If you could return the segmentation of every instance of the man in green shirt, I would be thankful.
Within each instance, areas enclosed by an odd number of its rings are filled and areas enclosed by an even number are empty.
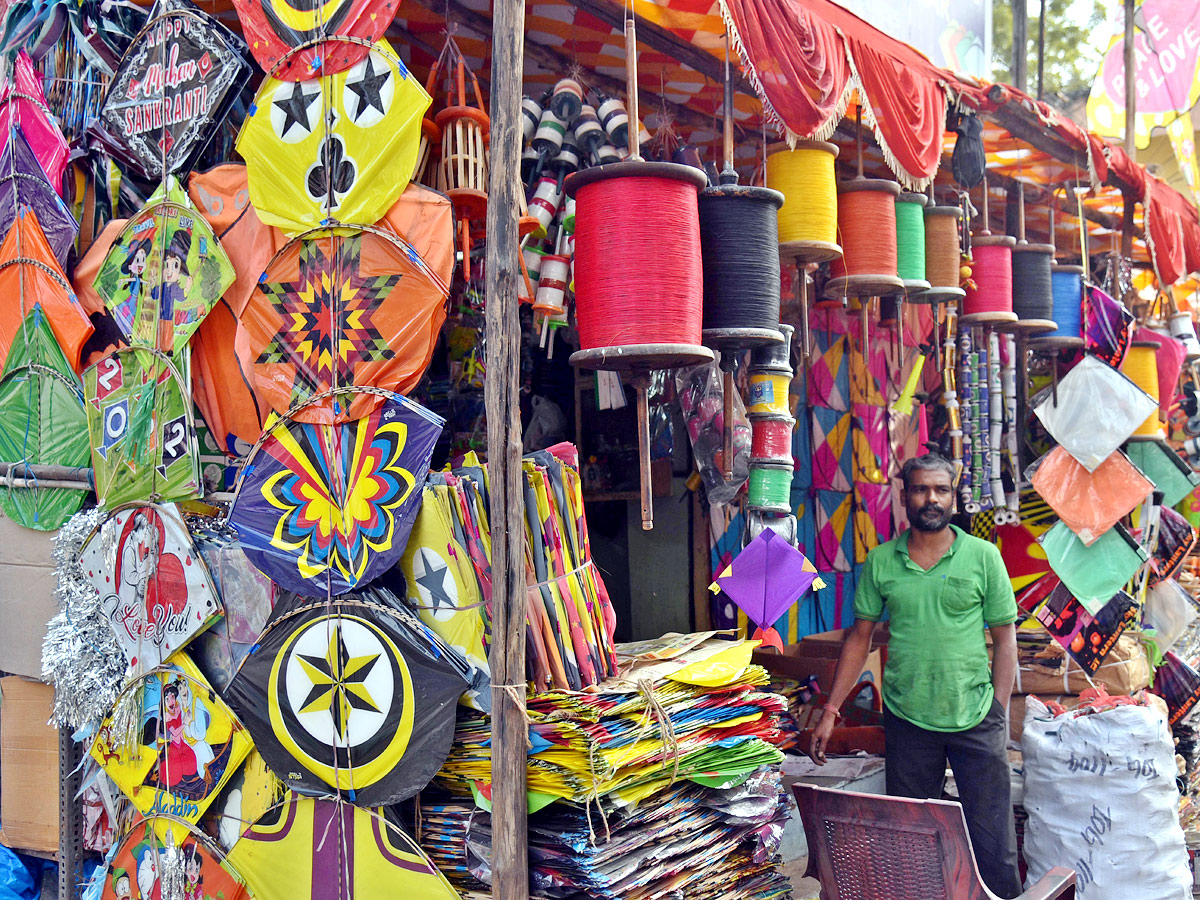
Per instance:
[[[1006,899],[1021,894],[1006,748],[1008,733],[1005,714],[1016,671],[1016,601],[998,548],[949,524],[954,510],[953,464],[932,454],[906,461],[901,474],[909,529],[868,553],[854,602],[856,621],[846,636],[829,696],[813,738],[813,756],[820,764],[840,707],[858,679],[870,649],[872,635],[886,608],[890,627],[888,657],[883,679],[887,792],[893,795],[923,799],[941,797],[947,760],[953,771],[981,876],[992,892]],[[995,663],[989,666],[984,627],[991,631]]]

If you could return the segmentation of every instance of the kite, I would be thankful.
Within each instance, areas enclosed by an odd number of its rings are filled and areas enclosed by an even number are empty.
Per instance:
[[[38,73],[30,56],[23,50],[17,54],[11,70],[10,78],[0,89],[0,141],[8,142],[15,127],[19,128],[25,136],[42,170],[56,192],[61,196],[63,191],[64,173],[68,164],[70,148],[45,100],[42,76]]]
[[[206,564],[197,553],[181,515],[175,506],[134,503],[113,509],[105,520],[84,540],[79,560],[88,582],[97,590],[101,607],[133,672],[145,672],[162,664],[170,655],[212,624],[223,611]]]
[[[423,114],[432,101],[420,83],[413,77],[385,40],[378,41],[364,58],[345,72],[308,81],[282,81],[269,77],[264,80],[238,137],[237,150],[247,163],[250,199],[261,221],[292,234],[331,224],[374,224],[386,213],[408,183],[415,167]]]
[[[1057,520],[1055,513],[1043,499],[1032,488],[1020,491],[1019,508],[1019,524],[994,526],[994,540],[1005,562],[1006,570],[1013,588],[1018,593],[1050,572],[1049,564],[1038,540]],[[979,519],[983,514],[973,518]]]
[[[811,411],[813,448],[811,454],[807,446],[802,447],[795,457],[811,459],[811,486],[817,490],[849,491],[851,487],[851,475],[853,462],[851,434],[853,416],[847,411],[840,411],[820,406],[814,406],[808,411],[801,411],[801,417]]]
[[[99,900],[149,900],[153,898],[177,896],[187,900],[248,900],[251,896],[242,880],[221,861],[223,855],[205,834],[184,820],[168,814],[156,814],[146,817],[137,817],[105,861]],[[178,891],[174,893],[168,885],[174,886]]]
[[[1137,440],[1126,443],[1124,450],[1133,464],[1137,466],[1153,484],[1155,489],[1163,494],[1162,506],[1175,506],[1191,494],[1200,482],[1200,476],[1163,440]]]
[[[48,179],[21,128],[14,126],[0,155],[0,231],[7,232],[14,223],[19,209],[23,206],[31,208],[38,217],[38,221],[59,265],[65,269],[70,251],[75,241],[78,230],[77,221]]]
[[[458,900],[459,896],[416,843],[379,810],[363,808],[339,801],[294,797],[268,811],[242,834],[227,859],[254,886],[256,900],[391,900],[398,895],[406,900]]]
[[[1166,505],[1158,508],[1159,520],[1159,529],[1157,542],[1150,558],[1150,575],[1149,582],[1151,586],[1174,577],[1178,572],[1184,561],[1191,554],[1197,543],[1198,537],[1197,530],[1176,510]]]
[[[96,490],[99,503],[111,508],[126,502],[149,498],[161,502],[191,499],[200,496],[202,483],[199,468],[197,439],[191,404],[184,380],[170,360],[156,351],[143,348],[120,349],[84,371],[84,390]]]
[[[255,567],[283,588],[304,596],[338,595],[366,584],[394,565],[403,553],[443,420],[404,396],[379,391],[383,402],[361,419],[334,425],[305,424],[288,415],[268,429],[250,454],[238,484],[229,518]],[[358,389],[343,389],[334,393],[338,404]]]
[[[1032,479],[1032,485],[1085,545],[1090,545],[1114,524],[1147,499],[1156,487],[1120,450],[1115,452],[1090,473],[1060,445],[1041,459]]]
[[[316,3],[299,0],[234,0],[234,5],[251,51],[261,67],[269,76],[285,81],[297,81],[338,74],[361,61],[395,18],[397,0],[322,0]],[[349,37],[356,41],[326,40],[326,36]]]
[[[191,5],[172,1],[155,6],[155,14],[134,39],[116,69],[89,134],[115,157],[153,181],[187,169],[206,145],[251,72],[238,38],[212,17]]]
[[[243,717],[265,762],[293,789],[309,795],[345,794],[352,802],[366,806],[393,804],[412,797],[426,786],[444,762],[454,734],[456,704],[466,687],[466,665],[384,589],[371,588],[344,598],[311,602],[296,597],[279,606],[225,694],[232,706]]]
[[[14,340],[0,382],[0,459],[6,462],[86,468],[90,461],[90,447],[80,382],[64,356],[40,307],[28,313]],[[34,479],[30,487],[0,485],[0,506],[10,518],[23,526],[45,531],[56,530],[80,509],[91,488],[39,487]]]
[[[765,529],[745,547],[724,572],[718,576],[710,589],[724,591],[758,628],[752,637],[762,640],[765,646],[773,646],[782,649],[780,637],[772,626],[813,585],[820,588],[825,586],[812,563],[798,550],[770,529]]]
[[[34,212],[26,207],[18,211],[16,220],[0,244],[0,366],[4,365],[17,333],[27,314],[40,307],[71,368],[77,370],[83,345],[95,329],[78,300],[57,261]]]
[[[851,521],[853,506],[853,494],[840,492],[816,490],[814,506],[816,529],[815,563],[820,572],[848,572],[853,569],[847,553],[847,540],[853,540],[853,534],[848,527]]]
[[[1059,583],[1036,612],[1036,617],[1046,630],[1068,653],[1075,662],[1088,674],[1095,674],[1118,640],[1127,628],[1137,624],[1141,609],[1127,593],[1120,591],[1094,615],[1073,597],[1064,585]]]
[[[184,651],[174,655],[170,663],[142,675],[127,684],[97,732],[90,751],[110,779],[129,797],[138,811],[147,815],[167,814],[195,824],[250,751],[252,742],[239,721],[213,690]]]
[[[127,221],[96,274],[94,285],[127,341],[133,346],[150,347],[172,356],[180,353],[212,308],[236,279],[233,266],[208,225],[191,204],[186,193],[171,175],[156,191],[137,215]]]
[[[1070,592],[1093,616],[1130,580],[1148,557],[1146,550],[1139,545],[1120,524],[1116,524],[1090,545],[1084,545],[1065,523],[1060,521],[1044,533],[1039,540],[1052,569]]]
[[[271,260],[239,316],[248,337],[259,396],[281,414],[334,387],[354,385],[406,392],[414,389],[427,368],[444,319],[449,288],[407,241],[381,229],[357,227],[309,232],[291,241]],[[372,394],[359,394],[348,410],[349,417],[358,418],[380,399]]]
[[[809,405],[845,412],[849,410],[849,365],[847,360],[848,340],[845,335],[832,337],[818,330],[813,333],[818,353],[811,360],[807,368],[808,396]]]

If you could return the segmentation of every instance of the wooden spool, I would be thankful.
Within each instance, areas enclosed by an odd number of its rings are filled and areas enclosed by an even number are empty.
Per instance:
[[[477,80],[470,74],[476,106],[468,106],[466,98],[466,66],[461,56],[456,63],[454,83],[447,99],[451,102],[436,115],[435,122],[442,132],[438,188],[450,197],[460,221],[468,223],[471,231],[477,237],[483,237],[487,205],[488,165],[487,145],[490,121],[486,113]]]
[[[903,292],[905,286],[903,280],[891,273],[849,274],[831,278],[826,285],[824,293],[827,298],[855,298],[887,296]],[[838,195],[870,191],[886,193],[893,199],[901,193],[900,185],[891,181],[880,179],[865,179],[860,180],[856,178],[838,185]],[[845,265],[847,255],[853,255],[853,247],[849,252],[843,247],[843,261]]]
[[[836,241],[836,226],[832,235],[819,238],[803,238],[785,239],[784,235],[791,232],[785,224],[781,229],[779,252],[782,260],[799,264],[827,262],[842,256],[842,248]],[[778,154],[790,154],[797,151],[818,151],[826,153],[835,161],[841,151],[837,145],[825,141],[809,140],[798,140],[793,148],[784,143],[773,144],[767,148],[767,160],[768,178],[773,167],[779,163],[780,159],[772,159]],[[794,196],[790,199],[795,203],[811,202],[811,198]],[[791,218],[786,214],[780,215],[786,221]],[[785,194],[785,206],[788,201]]]
[[[1011,325],[1017,321],[1017,315],[1010,311],[981,311],[975,313],[961,314],[958,318],[959,325],[965,327],[977,325]],[[983,234],[973,237],[972,241],[974,246],[1006,246],[1011,248],[1015,246],[1016,242],[1015,238],[1005,235]]]
[[[1027,318],[1002,324],[996,329],[1003,332],[1020,333],[1032,336],[1048,333],[1056,330],[1058,326],[1054,319]],[[1032,244],[1019,240],[1013,250],[1014,255],[1024,253],[1044,254],[1050,257],[1052,263],[1055,250],[1053,244]],[[1014,277],[1014,304],[1015,302],[1016,281]]]
[[[424,118],[421,124],[421,137],[418,149],[418,154],[412,181],[432,187],[436,187],[437,182],[436,171],[432,174],[429,170],[435,147],[440,146],[442,134],[441,130],[434,121]]]

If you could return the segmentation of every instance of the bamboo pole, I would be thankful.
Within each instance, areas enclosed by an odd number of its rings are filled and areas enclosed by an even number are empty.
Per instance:
[[[529,896],[526,769],[528,729],[525,707],[525,621],[524,520],[519,409],[519,288],[520,128],[525,6],[524,0],[495,0],[492,23],[491,134],[487,221],[486,295],[487,377],[485,382],[489,475],[492,504],[493,640],[489,658],[492,682],[493,896],[499,900],[526,900]]]

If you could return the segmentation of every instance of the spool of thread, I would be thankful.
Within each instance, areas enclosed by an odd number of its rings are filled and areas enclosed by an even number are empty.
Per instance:
[[[565,306],[565,296],[569,277],[570,259],[564,256],[554,255],[545,255],[541,262],[540,273],[533,310],[552,316],[562,312]]]
[[[522,117],[522,127],[523,137],[526,142],[531,142],[538,127],[542,113],[542,106],[535,100],[525,95],[521,101]]]
[[[1168,325],[1171,335],[1182,342],[1185,347],[1185,358],[1189,360],[1200,357],[1200,343],[1197,339],[1194,322],[1189,312],[1177,312],[1169,317]]]
[[[786,513],[791,511],[791,488],[793,476],[793,466],[789,463],[763,463],[750,466],[747,503],[750,508],[770,512]]]
[[[1053,245],[1018,243],[1013,250],[1012,269],[1013,309],[1019,321],[1026,323],[1053,323],[1053,301],[1051,272],[1054,250]]]
[[[780,273],[776,214],[784,198],[776,191],[759,187],[727,185],[704,190],[700,195],[698,206],[704,277],[703,329],[721,331],[736,329],[751,337],[756,333],[769,340],[777,330],[780,314]]]
[[[541,158],[536,149],[529,145],[523,152],[520,165],[521,177],[522,183],[528,185],[538,171],[541,163]]]
[[[837,219],[843,254],[831,264],[832,278],[825,288],[828,296],[885,296],[902,291],[904,284],[897,274],[896,198],[901,192],[898,183],[879,179],[855,179],[838,184]]]
[[[1017,321],[1013,309],[1013,280],[1012,257],[1016,239],[1005,235],[981,235],[973,238],[973,254],[972,279],[974,287],[968,286],[964,303],[964,314],[968,316],[978,315],[996,322]]]
[[[608,140],[595,110],[591,105],[585,103],[582,107],[581,111],[575,122],[574,129],[579,146],[586,152],[592,155]]]
[[[555,86],[552,93],[550,104],[557,118],[567,124],[573,123],[581,111],[583,104],[583,88],[575,79],[563,78]]]
[[[650,344],[678,344],[697,348],[701,341],[703,281],[697,197],[706,177],[699,170],[667,163],[631,162],[578,172],[567,180],[567,192],[576,198],[575,263],[576,311],[581,349]]]
[[[597,109],[597,113],[610,142],[617,147],[626,147],[628,143],[629,118],[623,102],[618,97],[604,99]]]
[[[782,256],[802,262],[819,262],[833,259],[841,255],[842,250],[838,243],[838,201],[834,163],[839,151],[836,145],[819,141],[798,141],[795,149],[789,149],[786,144],[776,144],[769,148],[766,163],[766,185],[784,194],[784,202],[778,212],[779,251]]]
[[[551,108],[547,107],[543,110],[538,127],[532,140],[532,145],[543,159],[547,159],[556,154],[562,143],[567,124],[557,117]]]
[[[960,287],[961,247],[959,227],[962,211],[958,206],[933,206],[925,208],[925,265],[926,279],[932,287],[924,299],[935,301],[958,299],[964,295]]]
[[[1121,371],[1146,393],[1158,401],[1160,396],[1159,391],[1157,360],[1158,343],[1149,341],[1133,341],[1121,366]],[[1159,417],[1159,409],[1157,407],[1133,433],[1132,437],[1158,439],[1163,437],[1163,424]]]
[[[564,229],[568,234],[573,235],[575,230],[576,212],[576,201],[574,197],[567,197],[563,203],[561,220]]]
[[[1056,330],[1042,337],[1062,339],[1081,339],[1082,331],[1082,307],[1084,270],[1082,266],[1052,264],[1051,269],[1052,303],[1052,318],[1057,326]]]
[[[547,251],[536,247],[525,247],[522,251],[523,257],[530,280],[535,288],[539,284],[542,261],[547,255],[549,255]]]
[[[926,260],[925,209],[928,201],[924,194],[903,192],[897,196],[895,203],[897,238],[897,274],[904,281],[906,294],[924,291],[930,286],[926,276]]]
[[[568,130],[564,134],[562,144],[558,150],[557,154],[551,164],[553,170],[557,175],[560,181],[568,175],[578,170],[581,161],[579,148],[577,144],[577,139],[573,131]]]
[[[790,416],[789,399],[789,392],[792,376],[790,369],[753,370],[750,375],[748,412],[752,414],[769,414]]]
[[[751,352],[751,366],[757,369],[774,369],[791,371],[791,344],[795,326],[788,324],[779,324],[778,329],[784,337],[782,341],[765,344],[754,348]]]
[[[533,198],[529,204],[529,213],[537,220],[538,224],[533,233],[536,238],[544,238],[557,213],[562,200],[562,193],[558,181],[555,177],[545,176],[539,180]]]
[[[752,436],[751,458],[755,460],[792,460],[792,438],[795,422],[791,416],[751,416]]]
[[[603,143],[592,153],[592,159],[595,166],[603,166],[616,163],[622,161],[622,156],[618,149],[607,143]]]

